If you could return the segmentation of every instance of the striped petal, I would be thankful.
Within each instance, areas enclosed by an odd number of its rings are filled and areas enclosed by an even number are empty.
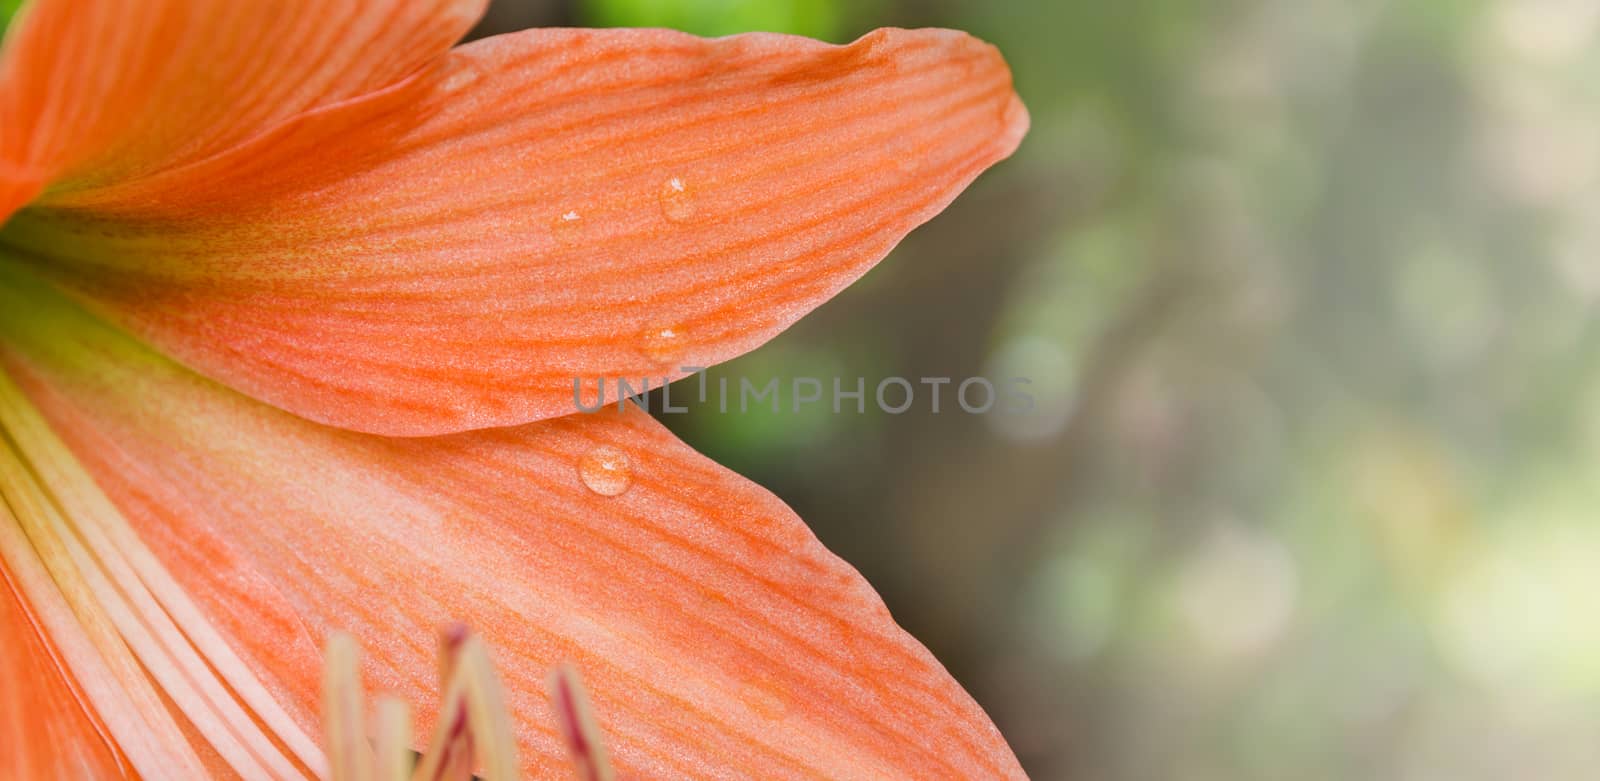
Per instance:
[[[61,649],[62,637],[53,639],[45,621],[31,605],[9,563],[0,558],[0,632],[5,637],[6,651],[0,658],[0,746],[0,777],[20,779],[70,778],[132,778],[132,770],[77,679]],[[0,504],[0,538],[17,535],[17,523],[8,507]],[[68,628],[75,628],[75,623],[64,615],[60,617]],[[13,539],[19,549],[26,543]],[[47,595],[54,587],[45,585]]]
[[[695,453],[641,411],[578,415],[515,428],[393,440],[318,425],[247,397],[188,371],[79,311],[41,284],[8,273],[0,283],[0,362],[200,613],[304,731],[314,734],[319,712],[318,650],[334,630],[350,630],[367,650],[365,679],[433,713],[437,697],[434,639],[438,626],[460,620],[480,631],[503,675],[524,774],[568,778],[571,757],[544,685],[549,671],[566,662],[584,671],[596,721],[620,775],[641,778],[1021,778],[1015,759],[983,712],[922,647],[898,628],[861,576],[827,552],[780,500]]]
[[[959,32],[881,30],[845,47],[766,33],[707,40],[663,30],[538,30],[476,42],[454,52],[429,98],[399,109],[380,97],[296,123],[207,169],[71,201],[72,209],[23,215],[1,236],[113,319],[187,365],[246,393],[316,421],[375,433],[419,435],[522,423],[573,412],[577,377],[677,377],[757,347],[865,272],[910,230],[942,210],[976,175],[1015,149],[1028,121],[996,50]]]
[[[0,535],[0,627],[5,630],[6,650],[0,658],[0,735],[0,771],[3,778],[197,778],[212,768],[226,768],[218,749],[191,744],[191,738],[215,738],[224,752],[238,745],[220,719],[204,719],[204,736],[187,719],[209,708],[192,686],[197,666],[175,665],[171,642],[180,634],[147,623],[148,591],[128,566],[127,551],[108,543],[105,527],[68,518],[61,502],[83,497],[94,485],[79,469],[79,479],[63,479],[50,450],[65,452],[9,377],[0,375]],[[246,779],[267,777],[244,772]]]
[[[483,12],[484,0],[33,0],[14,21],[0,57],[0,221],[46,186],[55,194],[110,186],[189,165],[231,148],[292,117],[397,84],[441,57]]]
[[[19,761],[30,766],[105,760],[105,754],[89,751],[102,741],[118,768],[113,776],[132,770],[142,778],[238,777],[249,780],[301,777],[322,767],[322,755],[312,740],[294,723],[135,534],[8,374],[0,371],[0,509],[0,569],[37,641],[29,644],[24,631],[18,662],[56,672],[33,684],[65,699],[44,703],[34,701],[28,687],[0,691],[8,709],[45,705],[41,727],[74,744],[29,744]],[[71,772],[65,777],[100,777]]]

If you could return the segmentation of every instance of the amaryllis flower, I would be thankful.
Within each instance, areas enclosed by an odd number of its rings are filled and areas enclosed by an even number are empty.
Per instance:
[[[616,768],[637,778],[982,778],[1022,775],[992,723],[928,652],[894,624],[873,590],[770,494],[691,451],[641,411],[573,414],[573,377],[678,376],[753,349],[848,284],[1019,142],[1027,118],[995,49],[958,32],[880,30],[844,47],[765,33],[710,40],[662,30],[535,30],[450,48],[482,12],[482,0],[36,0],[13,20],[0,60],[0,632],[0,774],[8,778],[302,776],[328,771],[320,740],[323,643],[346,630],[362,645],[365,683],[437,711],[436,634],[451,621],[473,627],[498,668],[522,774],[567,778],[572,765],[544,682],[559,663],[581,671]]]

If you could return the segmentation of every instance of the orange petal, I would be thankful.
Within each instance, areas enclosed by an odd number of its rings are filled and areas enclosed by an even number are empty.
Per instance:
[[[393,85],[440,58],[483,12],[483,0],[33,0],[13,23],[0,56],[0,224],[32,189],[48,183],[56,192],[102,187],[197,162],[247,140],[295,115]]]
[[[44,604],[40,632],[54,646],[64,649],[62,661],[86,694],[85,712],[104,720],[107,735],[143,777],[200,777],[202,764],[213,771],[210,775],[257,779],[293,777],[322,765],[320,752],[261,687],[131,530],[7,374],[0,375],[0,493],[6,513],[0,520],[0,553],[10,586],[33,607]],[[288,752],[300,754],[300,767]]]
[[[132,778],[131,771],[49,637],[11,577],[0,566],[0,629],[7,647],[0,659],[0,747],[0,777],[19,779],[74,778]],[[0,508],[0,523],[11,523],[6,510]]]
[[[203,772],[204,760],[192,750],[180,725],[169,717],[167,697],[152,687],[148,668],[142,666],[117,629],[118,607],[97,602],[106,584],[86,570],[81,536],[56,534],[57,511],[35,473],[18,457],[18,434],[6,423],[0,447],[0,626],[7,646],[0,660],[0,778],[42,778],[193,777]],[[0,415],[9,420],[18,400],[15,387],[0,373],[5,398],[0,401]]]
[[[543,691],[547,671],[565,661],[584,671],[598,724],[621,776],[647,778],[1021,778],[1014,756],[984,714],[929,653],[895,625],[877,596],[855,571],[828,553],[779,499],[693,452],[647,415],[636,411],[569,417],[516,428],[411,439],[390,439],[320,426],[226,389],[158,356],[62,302],[46,288],[7,274],[0,288],[0,363],[26,392],[148,546],[269,690],[309,733],[318,721],[319,646],[333,630],[350,630],[367,650],[366,681],[436,711],[435,629],[457,619],[480,631],[503,677],[524,773],[558,778],[571,767],[558,719]],[[613,448],[625,458],[611,473],[625,491],[588,488],[581,464],[599,448]]]
[[[574,412],[574,378],[685,376],[682,367],[711,365],[758,346],[864,273],[910,230],[939,212],[980,172],[1013,151],[1028,123],[1003,60],[993,48],[957,31],[883,29],[845,47],[765,33],[710,40],[662,30],[539,30],[477,42],[456,50],[433,95],[410,110],[425,119],[407,130],[389,102],[376,101],[309,118],[206,170],[78,205],[121,214],[92,220],[76,212],[20,216],[4,235],[119,321],[191,367],[255,396],[315,420],[378,433],[417,435],[518,423]]]

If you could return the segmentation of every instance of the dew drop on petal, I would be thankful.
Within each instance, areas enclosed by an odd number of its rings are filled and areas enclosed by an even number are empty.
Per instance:
[[[614,447],[602,445],[583,456],[578,465],[579,476],[584,484],[591,490],[603,496],[616,496],[627,490],[632,481],[632,472],[630,460],[626,453]]]
[[[692,196],[684,180],[680,177],[672,177],[663,184],[659,196],[664,216],[671,222],[680,223],[690,220],[695,216],[697,209]]]
[[[579,240],[583,227],[583,218],[576,210],[570,210],[558,216],[552,221],[551,228],[552,234],[558,242],[565,244],[573,244]]]
[[[640,350],[650,360],[658,365],[669,366],[680,363],[683,358],[686,347],[681,329],[673,327],[656,327],[646,331],[640,342]]]

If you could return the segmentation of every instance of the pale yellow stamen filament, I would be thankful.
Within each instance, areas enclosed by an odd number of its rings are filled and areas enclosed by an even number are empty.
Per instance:
[[[130,651],[163,691],[232,768],[245,779],[303,778],[304,767],[320,775],[324,760],[313,742],[298,728],[171,578],[11,379],[0,372],[0,492],[30,544],[81,622],[100,615],[115,628],[118,644],[98,643],[102,655]],[[274,737],[291,751],[295,758],[283,754]]]
[[[107,730],[105,738],[114,743],[141,777],[189,777],[202,772],[199,758],[193,754],[175,723],[166,714],[155,690],[105,614],[84,594],[67,597],[26,536],[9,503],[0,501],[0,559],[8,577],[8,586],[26,595],[39,629],[59,651],[63,665],[73,673],[83,690],[86,706],[96,712]],[[0,461],[9,456],[9,449],[0,448]]]
[[[353,638],[342,634],[331,637],[325,652],[324,689],[324,729],[327,736],[331,781],[367,781],[373,778],[375,761],[365,735],[365,698],[359,675],[358,649]]]
[[[411,712],[405,702],[393,697],[379,697],[376,706],[376,728],[374,743],[376,757],[375,776],[376,781],[408,781],[412,772],[413,758],[412,745],[413,733]]]

